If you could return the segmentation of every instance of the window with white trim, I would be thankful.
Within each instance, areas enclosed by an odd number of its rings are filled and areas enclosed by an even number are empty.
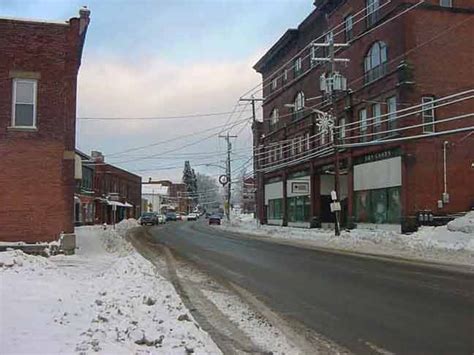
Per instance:
[[[397,107],[397,100],[396,96],[393,96],[388,98],[386,102],[387,106],[388,122],[388,128],[389,130],[393,130],[397,128],[397,113],[396,115]],[[391,134],[395,134],[395,132],[391,132]]]
[[[301,57],[298,57],[294,62],[294,75],[295,77],[299,76],[302,72],[302,61]]]
[[[12,127],[29,128],[36,128],[36,111],[37,81],[29,79],[13,79],[13,88],[12,119]]]
[[[345,39],[346,43],[352,39],[353,39],[353,16],[354,15],[350,14],[346,16],[344,20]]]
[[[366,139],[367,129],[367,110],[364,108],[359,111],[360,132],[360,135],[363,135],[362,140],[363,141],[367,140]]]
[[[278,79],[276,76],[273,80],[272,78],[271,86],[271,90],[273,91],[277,89],[278,85]]]
[[[369,83],[385,75],[386,71],[387,63],[387,48],[386,44],[382,41],[376,41],[372,46],[366,55],[364,60],[365,82]]]
[[[380,1],[378,0],[368,0],[366,1],[367,7],[366,5],[367,17],[366,19],[367,27],[371,27],[373,25],[378,21],[379,17]]]
[[[310,140],[310,134],[308,133],[306,133],[306,137],[305,148],[308,152],[309,151],[311,147]]]
[[[340,132],[339,130],[339,135],[341,142],[344,142],[344,140],[346,136],[346,129],[345,131],[346,119],[344,118],[340,118],[339,121],[339,126]]]
[[[296,153],[296,139],[292,139],[290,145],[291,143],[291,154],[293,157]]]
[[[372,105],[372,116],[373,120],[374,132],[380,132],[381,130],[381,105],[380,103],[376,103]],[[377,139],[380,137],[379,133],[378,135],[377,133],[374,138]]]
[[[286,68],[283,73],[283,80],[285,83],[288,79],[288,71]]]
[[[305,97],[304,93],[300,90],[295,97],[294,103],[293,114],[293,120],[297,120],[302,118],[304,114],[305,102]]]
[[[451,8],[453,6],[452,4],[452,0],[440,0],[440,6],[445,7]]]
[[[433,102],[435,98],[431,96],[427,96],[422,98],[422,106],[423,112],[422,110],[423,128],[423,133],[431,133],[435,132],[435,115],[434,104]]]
[[[320,127],[320,142],[321,146],[325,144],[326,142],[326,132],[323,131],[323,127]]]
[[[313,46],[311,46],[310,51],[310,64],[312,68],[317,65],[316,57],[317,59],[317,47]]]
[[[274,108],[271,113],[271,117],[270,122],[272,126],[275,126],[279,121],[279,112],[278,108]]]

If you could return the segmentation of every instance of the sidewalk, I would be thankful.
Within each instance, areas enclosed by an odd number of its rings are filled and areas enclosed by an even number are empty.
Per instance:
[[[0,354],[24,353],[61,354],[67,353],[150,354],[217,354],[221,353],[208,334],[201,330],[181,301],[171,284],[157,273],[151,263],[138,254],[123,237],[129,229],[138,225],[134,219],[119,223],[116,230],[109,229],[104,231],[101,226],[76,228],[78,247],[77,254],[70,256],[60,255],[48,258],[28,255],[18,250],[0,253],[0,282],[1,286],[0,325]]]
[[[357,229],[349,231],[343,231],[339,237],[334,236],[334,231],[319,229],[307,229],[264,225],[260,225],[249,215],[236,216],[230,223],[223,221],[222,229],[237,233],[275,239],[279,241],[300,246],[324,248],[369,254],[419,260],[427,262],[444,263],[474,267],[474,212],[470,212],[465,217],[459,218],[451,222],[446,226],[436,227],[422,227],[418,232],[410,234],[402,234],[394,232],[379,230]]]

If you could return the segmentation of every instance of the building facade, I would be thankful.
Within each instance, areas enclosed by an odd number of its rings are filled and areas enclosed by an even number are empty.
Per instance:
[[[75,205],[74,210],[74,221],[75,225],[90,225],[95,223],[95,196],[94,187],[95,169],[94,165],[90,164],[91,160],[91,157],[77,150],[76,151],[75,171],[76,187],[74,198]]]
[[[88,165],[93,165],[95,170],[93,186],[95,199],[95,224],[104,223],[110,224],[117,223],[126,218],[139,218],[141,213],[141,177],[105,162],[104,157],[101,152],[96,151],[91,152],[91,163]]]
[[[243,179],[242,194],[242,198],[241,205],[243,213],[255,213],[256,209],[255,202],[256,187],[255,183],[255,179],[252,177],[247,177]]]
[[[423,2],[404,0],[315,0],[315,10],[295,29],[288,30],[254,67],[263,77],[263,121],[254,124],[255,165],[256,169],[258,217],[262,223],[302,226],[332,226],[335,217],[331,211],[332,191],[336,191],[341,207],[341,220],[344,227],[371,226],[388,227],[406,231],[414,230],[422,222],[434,222],[438,218],[470,210],[474,204],[474,188],[470,182],[474,179],[473,93],[474,73],[474,46],[468,45],[474,37],[474,28],[470,22],[474,16],[474,3],[464,0],[428,0]],[[332,77],[336,73],[344,78],[342,90],[322,78]],[[333,65],[329,65],[332,51],[330,43],[335,43]],[[327,94],[327,85],[331,85],[333,93]]]
[[[76,101],[77,79],[90,13],[86,8],[80,10],[80,16],[64,22],[53,22],[0,18],[0,232],[0,241],[24,241],[29,243],[55,241],[62,235],[71,240],[70,246],[74,247],[74,199],[75,181],[74,176]]]

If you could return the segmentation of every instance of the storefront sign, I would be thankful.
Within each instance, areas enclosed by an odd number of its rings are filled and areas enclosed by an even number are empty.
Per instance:
[[[307,182],[292,182],[291,185],[291,192],[294,193],[308,193],[309,191],[309,183]]]
[[[400,156],[400,149],[398,148],[396,149],[390,150],[372,153],[355,159],[355,164],[359,164],[371,162],[381,160],[388,159],[393,157]]]

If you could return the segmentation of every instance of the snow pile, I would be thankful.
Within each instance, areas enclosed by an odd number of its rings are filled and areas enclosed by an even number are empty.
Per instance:
[[[339,249],[374,254],[389,255],[394,256],[472,265],[474,264],[474,231],[472,230],[474,221],[474,213],[470,212],[465,216],[454,220],[446,226],[436,227],[422,227],[418,232],[406,235],[390,231],[371,229],[356,229],[349,231],[342,231],[341,236],[335,237],[334,231],[319,229],[309,229],[263,225],[259,225],[256,220],[245,216],[239,216],[228,224],[224,222],[221,228],[234,232],[263,237],[268,237],[283,240],[288,240],[301,245]]]
[[[48,260],[48,259],[44,257],[31,255],[27,254],[20,250],[8,250],[10,251],[0,252],[0,268],[21,267],[25,267],[33,271],[36,268],[49,268],[56,266]]]
[[[454,232],[456,231],[473,234],[474,232],[474,211],[470,211],[472,212],[469,212],[464,216],[456,219],[448,223],[447,226],[448,230]]]
[[[0,353],[39,353],[52,354],[97,352],[111,354],[182,354],[194,352],[204,354],[220,354],[219,350],[207,334],[201,330],[182,303],[171,283],[155,273],[154,266],[132,249],[124,237],[130,229],[136,227],[136,221],[129,221],[116,225],[116,231],[109,226],[105,231],[102,226],[89,226],[76,228],[77,254],[69,256],[61,255],[46,258],[28,255],[18,251],[1,252],[0,258],[4,266],[0,268],[0,312],[2,321],[0,325]]]

